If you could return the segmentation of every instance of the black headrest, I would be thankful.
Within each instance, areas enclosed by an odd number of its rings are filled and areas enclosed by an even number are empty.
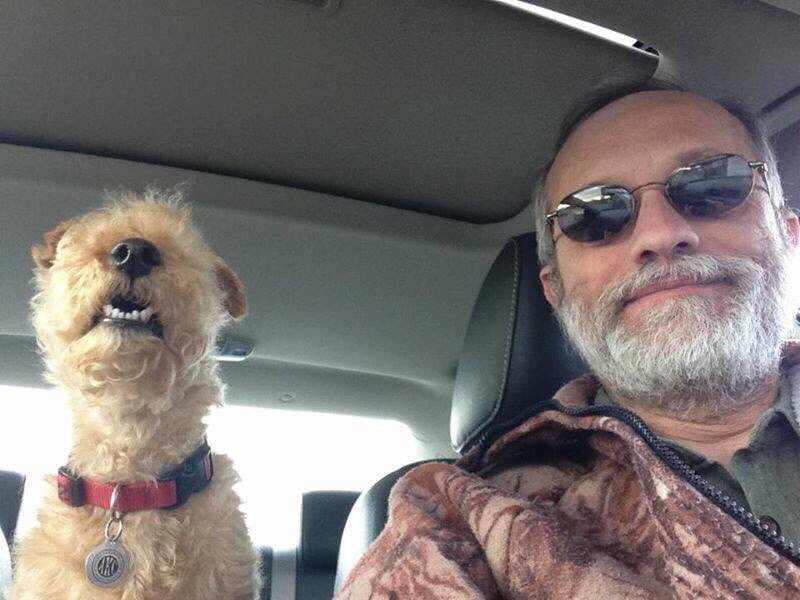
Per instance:
[[[315,491],[304,493],[302,497],[301,538],[298,550],[298,560],[303,565],[315,568],[330,569],[332,575],[336,565],[342,531],[352,507],[359,495],[359,492],[341,491]]]
[[[551,309],[543,295],[538,275],[540,268],[537,258],[535,235],[531,233],[514,238],[508,241],[488,273],[474,306],[458,366],[451,412],[451,443],[457,451],[463,453],[473,445],[489,427],[505,422],[536,403],[547,401],[562,384],[588,371],[579,357],[567,347]]]
[[[10,547],[13,542],[14,531],[16,526],[24,490],[25,480],[25,476],[14,472],[4,471],[0,471],[0,528]]]

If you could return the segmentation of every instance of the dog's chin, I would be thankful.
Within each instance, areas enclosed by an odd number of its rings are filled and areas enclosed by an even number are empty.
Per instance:
[[[142,403],[169,396],[169,391],[174,385],[180,367],[173,352],[168,351],[163,340],[149,332],[110,324],[101,323],[68,346],[55,367],[59,379],[73,389],[79,389],[83,395],[98,398],[106,398],[120,409],[136,409]]]
[[[115,362],[122,366],[119,359],[123,358],[125,363],[129,362],[135,357],[149,357],[147,361],[151,362],[166,351],[165,340],[144,327],[125,324],[107,323],[101,322],[84,335],[78,343],[72,345],[72,349],[81,354],[91,354],[101,362]]]
[[[152,319],[148,322],[134,321],[122,318],[108,317],[103,317],[97,317],[94,322],[93,329],[98,327],[118,332],[120,335],[129,336],[133,339],[138,336],[155,337],[162,341],[164,337],[164,327],[158,319]]]

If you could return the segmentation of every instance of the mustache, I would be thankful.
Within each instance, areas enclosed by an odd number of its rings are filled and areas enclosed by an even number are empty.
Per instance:
[[[614,318],[620,314],[630,296],[641,289],[675,279],[683,279],[693,284],[724,283],[736,287],[754,283],[764,277],[764,269],[755,259],[739,257],[721,257],[710,255],[688,255],[679,257],[667,263],[647,263],[623,279],[606,287],[596,302],[597,309],[608,317]]]

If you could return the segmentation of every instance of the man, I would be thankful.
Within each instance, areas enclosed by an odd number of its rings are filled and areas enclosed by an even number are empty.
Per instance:
[[[346,580],[340,598],[517,598],[800,597],[800,555],[790,541],[800,541],[800,442],[796,411],[800,393],[800,357],[791,339],[798,302],[793,283],[794,254],[800,240],[799,220],[785,205],[770,146],[748,115],[663,83],[603,89],[569,117],[534,200],[543,289],[565,332],[595,374],[566,385],[555,397],[561,404],[539,412],[486,448],[474,448],[455,466],[430,463],[412,471],[392,490],[390,523]]]

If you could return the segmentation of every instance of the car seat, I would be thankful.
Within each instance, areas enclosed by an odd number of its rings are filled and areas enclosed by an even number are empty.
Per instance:
[[[339,543],[348,514],[359,494],[355,492],[345,491],[314,491],[304,493],[302,497],[301,536],[297,552],[296,583],[295,600],[322,600],[331,598],[334,584]]]
[[[10,551],[20,509],[25,480],[24,476],[14,472],[0,471],[0,529],[3,535],[0,539],[0,599],[5,587],[10,583],[11,575],[11,558]]]
[[[572,350],[568,349],[552,312],[541,291],[535,236],[529,233],[511,239],[505,245],[491,267],[476,300],[468,326],[459,361],[451,409],[450,434],[452,447],[462,455],[484,436],[499,435],[502,425],[533,405],[549,400],[561,385],[587,371],[585,365]],[[335,586],[336,591],[341,587],[350,571],[386,524],[388,494],[396,480],[419,463],[413,463],[386,475],[358,498],[347,520],[340,545]]]

